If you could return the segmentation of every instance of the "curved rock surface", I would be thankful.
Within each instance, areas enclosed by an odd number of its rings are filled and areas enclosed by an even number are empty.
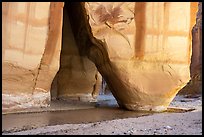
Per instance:
[[[56,94],[52,96],[52,98],[69,99],[84,101],[96,101],[96,98],[99,93],[99,89],[101,84],[101,76],[98,72],[96,67],[94,63],[88,59],[86,55],[81,55],[79,52],[80,48],[77,47],[76,44],[75,40],[73,36],[72,29],[70,25],[70,22],[69,17],[66,11],[67,11],[67,4],[69,5],[69,3],[64,4],[63,15],[63,23],[62,42],[62,46],[60,58],[60,68],[56,76],[56,82],[54,86],[55,86],[55,89],[53,88],[51,93]]]
[[[130,3],[126,2],[106,3],[101,2],[93,3],[90,2],[85,4],[86,11],[89,17],[89,23],[91,27],[91,34],[101,41],[97,43],[92,40],[93,45],[90,49],[90,57],[95,63],[99,71],[106,80],[119,105],[130,110],[145,110],[164,111],[180,89],[182,89],[190,79],[190,69],[191,49],[192,51],[191,42],[192,38],[191,33],[192,28],[195,23],[197,8],[197,3],[161,2],[157,3],[153,2],[142,2]],[[93,50],[94,46],[98,48]],[[101,42],[102,44],[97,44]]]

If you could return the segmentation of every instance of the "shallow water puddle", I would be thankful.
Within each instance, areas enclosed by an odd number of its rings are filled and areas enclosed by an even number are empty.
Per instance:
[[[102,121],[118,119],[130,118],[134,118],[144,116],[151,115],[155,113],[149,112],[145,112],[129,111],[121,109],[117,107],[99,107],[97,108],[88,109],[74,110],[53,111],[51,112],[31,113],[14,114],[10,114],[2,115],[2,132],[10,131],[11,132],[17,131],[26,130],[39,127],[55,125],[64,124],[74,124],[89,123]],[[169,108],[165,113],[179,113],[186,112],[187,110],[176,108]],[[189,110],[187,111],[191,111],[193,110]]]
[[[61,109],[51,110],[52,109],[42,112],[33,112],[25,113],[3,114],[2,117],[2,132],[13,132],[17,131],[26,130],[39,127],[56,125],[63,124],[76,124],[89,123],[102,121],[119,119],[130,118],[134,118],[155,114],[152,112],[130,111],[118,108],[117,102],[116,102],[112,96],[104,97],[102,96],[98,101],[95,106],[95,108],[92,104],[92,108],[87,108],[87,105],[84,109],[80,109],[70,110],[62,109],[63,107]],[[164,112],[160,112],[163,113],[182,113],[195,110],[196,109],[191,109],[174,107],[170,107]],[[76,105],[75,103],[76,107],[77,109],[77,103]],[[75,106],[71,105],[69,105],[73,107]],[[66,104],[63,105],[66,106]]]
[[[22,127],[26,127],[26,129],[31,129],[32,128],[45,126],[49,125],[68,124],[73,124],[86,123],[102,121],[108,120],[121,119],[126,118],[143,116],[151,114],[152,113],[143,113],[131,111],[124,110],[117,108],[92,108],[94,109],[74,110],[58,111],[54,112],[50,112],[32,113],[16,114],[12,114],[2,115],[2,131],[7,131],[17,129],[22,129],[26,130]]]

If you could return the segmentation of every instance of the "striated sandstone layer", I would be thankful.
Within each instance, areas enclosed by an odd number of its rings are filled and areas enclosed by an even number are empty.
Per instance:
[[[52,81],[55,75],[59,68],[59,61],[61,46],[62,15],[63,3],[37,2],[15,2],[11,3],[7,2],[3,2],[2,5],[2,73],[2,91],[3,99],[2,104],[3,106],[3,110],[10,109],[24,108],[36,106],[45,106],[49,105],[50,95],[50,89]]]
[[[2,2],[2,46],[3,44],[2,53],[2,76],[2,91],[3,99],[2,103],[4,111],[11,109],[48,106],[50,102],[50,98],[54,99],[59,98],[67,98],[78,99],[82,101],[96,101],[101,82],[101,76],[98,72],[94,64],[85,55],[81,56],[75,43],[69,23],[69,19],[66,13],[63,14],[64,2],[21,2],[23,3],[16,2],[12,3]]]
[[[75,39],[80,50],[81,54],[87,54],[90,59],[95,63],[97,68],[104,78],[117,101],[121,108],[122,107],[131,110],[145,110],[164,111],[181,88],[182,89],[190,79],[190,69],[191,49],[192,51],[191,42],[192,41],[191,32],[192,28],[195,23],[197,8],[197,3],[193,3],[187,2],[183,3],[175,2],[152,2],[144,3],[146,2],[127,3],[129,2],[103,3],[98,2],[94,3],[71,3],[68,12],[71,15],[75,14],[79,15],[71,18],[71,23]]]

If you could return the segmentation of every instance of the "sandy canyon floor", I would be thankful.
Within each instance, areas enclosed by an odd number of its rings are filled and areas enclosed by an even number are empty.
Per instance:
[[[170,105],[170,108],[168,112],[158,113],[146,113],[136,112],[119,109],[115,100],[111,95],[101,95],[98,100],[98,102],[94,107],[85,109],[56,111],[57,112],[48,112],[17,114],[12,114],[2,115],[2,127],[3,125],[2,134],[5,135],[68,135],[166,135],[202,135],[202,96],[193,97],[176,96]],[[177,109],[182,108],[184,109]]]

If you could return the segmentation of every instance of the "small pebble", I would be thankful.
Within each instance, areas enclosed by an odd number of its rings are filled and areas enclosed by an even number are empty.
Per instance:
[[[173,128],[171,126],[167,126],[163,128],[171,130]]]

